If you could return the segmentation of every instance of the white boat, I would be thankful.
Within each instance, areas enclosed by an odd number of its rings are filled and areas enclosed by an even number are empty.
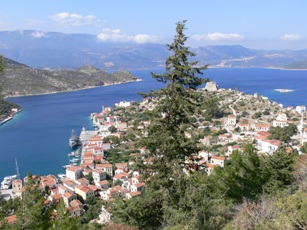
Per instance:
[[[12,185],[12,181],[17,178],[17,175],[11,175],[13,176],[8,176],[4,177],[3,181],[1,183],[1,189],[10,189]]]
[[[81,142],[78,136],[76,135],[74,130],[72,130],[72,132],[71,136],[69,140],[69,144],[71,148],[75,148],[77,146],[81,145]]]
[[[70,160],[70,162],[75,163],[79,161],[81,159],[78,159],[74,158]]]
[[[64,165],[61,167],[66,168],[67,168],[71,167],[70,163],[69,165]]]
[[[58,175],[59,178],[66,178],[66,174],[60,173]]]
[[[77,151],[73,151],[70,153],[68,153],[68,156],[72,157],[70,156],[75,156],[76,157],[81,155],[81,153],[78,149]]]

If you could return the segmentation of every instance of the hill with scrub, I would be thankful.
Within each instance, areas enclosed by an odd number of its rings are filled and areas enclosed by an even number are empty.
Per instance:
[[[36,69],[9,59],[4,58],[3,63],[4,69],[0,76],[0,84],[2,88],[2,94],[6,97],[40,94],[44,94],[77,90],[94,87],[135,81],[139,80],[138,78],[127,71],[121,70],[116,71],[111,74],[91,66],[85,66],[81,68],[72,70],[66,70]]]

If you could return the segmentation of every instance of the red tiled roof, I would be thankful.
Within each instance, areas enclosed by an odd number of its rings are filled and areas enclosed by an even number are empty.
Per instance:
[[[131,197],[135,197],[141,195],[142,193],[138,191],[136,192],[129,192],[129,193]]]
[[[17,215],[13,215],[6,217],[6,219],[9,224],[12,224],[16,223],[17,217]]]
[[[225,157],[221,156],[215,156],[215,155],[211,157],[211,159],[218,160],[220,160],[225,161]]]

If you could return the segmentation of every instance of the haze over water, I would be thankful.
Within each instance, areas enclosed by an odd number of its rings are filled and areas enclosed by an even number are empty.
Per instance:
[[[160,88],[163,84],[157,82],[151,78],[150,71],[157,73],[163,73],[164,70],[140,70],[131,72],[144,80],[141,82],[137,82],[90,89],[65,93],[46,95],[21,97],[7,99],[10,101],[20,105],[24,110],[16,116],[10,121],[0,127],[0,181],[4,176],[16,174],[15,165],[15,158],[17,159],[20,173],[22,178],[28,173],[43,175],[62,173],[66,171],[61,166],[68,164],[68,159],[67,155],[71,150],[67,143],[73,128],[79,135],[82,128],[93,129],[91,120],[89,118],[90,113],[95,112],[100,112],[102,105],[114,107],[114,103],[121,101],[138,101],[142,99],[136,92],[147,92],[151,90]],[[269,69],[211,69],[204,71],[204,76],[216,81],[220,88],[236,88],[248,94],[253,94],[257,92],[261,95],[268,97],[272,100],[287,106],[307,105],[307,71],[292,71]],[[280,93],[273,90],[275,89],[291,89],[295,92],[284,93]]]

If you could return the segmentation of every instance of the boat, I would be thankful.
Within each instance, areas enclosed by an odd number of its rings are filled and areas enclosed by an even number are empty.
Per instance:
[[[70,162],[75,163],[79,162],[80,159],[78,159],[74,158],[70,160]]]
[[[77,151],[73,151],[70,153],[68,153],[68,156],[70,157],[74,156],[72,157],[77,157],[81,155],[81,153],[78,149]]]
[[[8,176],[4,177],[3,181],[1,183],[1,187],[2,191],[4,189],[10,189],[12,185],[12,181],[17,178],[17,175],[11,175],[13,176]]]
[[[275,89],[275,91],[283,93],[293,92],[295,90],[289,89]]]
[[[71,136],[69,140],[69,144],[71,148],[77,147],[77,146],[81,145],[81,142],[78,136],[76,135],[74,130],[72,130],[72,132]]]
[[[59,178],[66,178],[66,174],[60,173],[58,175]]]
[[[69,164],[67,165],[63,165],[62,167],[64,168],[68,168],[72,166]]]

